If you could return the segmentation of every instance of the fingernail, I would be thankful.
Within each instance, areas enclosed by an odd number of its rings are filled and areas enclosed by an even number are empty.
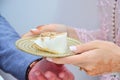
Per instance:
[[[65,74],[63,73],[62,72],[59,76],[60,78],[64,78]]]
[[[34,28],[36,29],[31,29],[31,31],[36,31],[38,29]]]
[[[51,62],[54,61],[50,58],[47,58],[45,59]]]
[[[77,50],[76,46],[71,46],[68,48],[72,51],[76,51]]]

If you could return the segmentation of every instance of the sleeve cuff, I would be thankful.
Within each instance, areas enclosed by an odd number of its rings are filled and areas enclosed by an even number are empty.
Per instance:
[[[28,55],[26,59],[24,59],[23,64],[19,64],[22,66],[20,66],[21,68],[18,73],[19,74],[16,74],[20,76],[17,76],[19,80],[26,80],[28,76],[25,76],[28,74],[26,74],[29,66],[31,63],[39,59],[43,59],[40,57],[29,55],[29,57]]]

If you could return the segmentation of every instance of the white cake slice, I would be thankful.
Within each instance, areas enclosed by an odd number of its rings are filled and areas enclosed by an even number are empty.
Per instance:
[[[46,33],[42,33],[40,36],[40,37],[37,38],[34,42],[38,49],[39,48],[40,50],[47,51],[53,53],[60,54],[64,54],[65,53],[67,48],[68,48],[67,45],[67,33],[62,33],[48,32],[44,32]]]

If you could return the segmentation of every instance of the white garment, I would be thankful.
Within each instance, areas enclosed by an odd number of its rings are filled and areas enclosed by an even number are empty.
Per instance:
[[[0,76],[0,80],[4,80],[1,75]]]

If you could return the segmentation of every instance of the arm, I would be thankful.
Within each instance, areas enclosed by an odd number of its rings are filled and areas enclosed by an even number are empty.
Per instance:
[[[58,65],[50,62],[45,59],[43,59],[39,61],[35,62],[37,60],[41,58],[39,57],[33,56],[25,53],[19,50],[15,47],[15,43],[20,37],[15,31],[1,15],[0,17],[0,68],[6,72],[11,74],[17,78],[19,80],[26,80],[26,78],[30,80],[54,80],[52,79],[56,80],[60,79],[65,80],[74,80],[74,77],[70,71],[68,71],[64,65]],[[33,33],[29,32],[27,33],[26,33],[26,37],[31,35],[35,35]],[[63,76],[61,78],[61,75],[65,75]],[[27,35],[28,34],[30,33],[30,35]]]
[[[104,32],[101,32],[101,30],[91,31],[86,30],[84,29],[80,29],[74,28],[75,31],[80,41],[84,43],[95,40],[106,40],[106,36]]]
[[[50,31],[59,32],[67,32],[69,37],[82,41],[83,43],[86,42],[98,39],[101,40],[105,40],[106,38],[106,32],[105,34],[104,29],[94,31],[90,31],[76,28],[65,25],[59,24],[46,24],[48,25],[44,25],[44,27],[42,26],[38,26],[37,29],[34,29],[30,31],[34,33],[34,34],[38,34],[38,33]],[[25,34],[24,36],[26,36]]]
[[[16,39],[17,41],[20,37],[15,31],[9,24],[1,15],[0,18],[0,68],[6,72],[11,74],[16,77],[20,80],[25,80],[26,71],[29,65],[34,61],[38,59],[39,59],[39,57],[33,56],[25,53],[17,49],[15,45]]]

